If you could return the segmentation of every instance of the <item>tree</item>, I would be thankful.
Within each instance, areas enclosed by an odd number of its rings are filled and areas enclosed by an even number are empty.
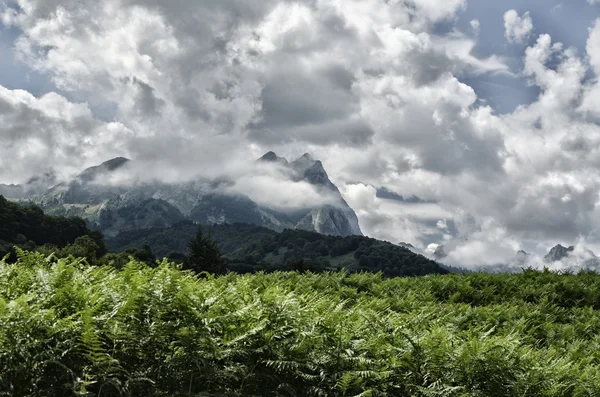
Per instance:
[[[226,270],[226,265],[219,248],[217,244],[212,238],[210,234],[204,235],[201,224],[199,225],[196,235],[189,241],[188,245],[189,253],[186,257],[184,263],[184,268],[193,270],[197,273],[206,272],[213,274],[223,274]]]
[[[91,265],[95,262],[98,257],[98,254],[102,252],[102,250],[97,243],[92,237],[88,236],[81,236],[76,239],[74,243],[68,245],[55,254],[59,257],[65,258],[71,256],[75,258],[85,258]]]

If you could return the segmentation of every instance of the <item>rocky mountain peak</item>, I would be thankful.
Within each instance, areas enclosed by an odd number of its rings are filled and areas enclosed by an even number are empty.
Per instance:
[[[338,190],[330,180],[328,175],[324,168],[323,164],[320,160],[316,160],[309,154],[307,153],[302,156],[290,164],[295,173],[298,180],[304,180],[311,184],[326,187],[333,190]]]
[[[321,161],[315,161],[313,165],[304,171],[303,178],[308,182],[314,185],[323,185],[331,188],[334,187],[332,183],[329,179],[328,175],[323,166]]]
[[[278,173],[281,177],[315,184],[316,190],[325,200],[318,200],[314,203],[283,211],[266,203],[260,205],[241,192],[237,194],[224,193],[222,187],[227,181],[214,180],[189,183],[157,184],[100,184],[102,178],[126,165],[130,161],[122,156],[93,167],[88,168],[71,181],[60,184],[46,191],[38,197],[34,197],[37,204],[50,213],[81,217],[107,235],[115,235],[122,231],[167,226],[185,219],[206,224],[223,223],[248,223],[270,228],[274,230],[299,229],[337,236],[362,235],[356,214],[345,201],[336,187],[330,182],[321,162],[308,155],[301,157],[292,164],[272,152],[267,152],[259,161],[274,163],[285,171]]]
[[[311,167],[315,164],[315,161],[311,155],[307,153],[295,160],[290,164],[293,168],[299,172],[302,172]]]
[[[311,154],[307,153],[290,163],[284,158],[277,156],[275,152],[269,151],[258,160],[271,163],[278,163],[287,166],[292,172],[292,177],[297,181],[301,181],[303,180],[311,184],[319,186],[324,186],[333,190],[338,190],[330,180],[328,175],[324,168],[323,163],[319,160],[315,160]]]
[[[567,248],[559,244],[550,250],[550,252],[543,258],[547,262],[556,262],[561,260],[569,256],[569,254],[575,250],[575,246],[571,246]]]
[[[282,164],[287,165],[288,163],[287,159],[277,156],[276,152],[270,151],[269,152],[262,156],[259,160],[260,161],[272,163],[278,163]]]
[[[119,169],[130,161],[129,159],[122,157],[117,157],[103,163],[99,165],[88,168],[78,175],[77,179],[78,179],[82,182],[91,182],[99,176],[106,173]]]

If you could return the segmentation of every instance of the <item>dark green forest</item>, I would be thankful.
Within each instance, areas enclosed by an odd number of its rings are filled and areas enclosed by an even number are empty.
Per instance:
[[[286,230],[280,233],[261,227],[243,224],[215,225],[205,228],[216,242],[227,260],[229,269],[243,273],[264,270],[268,271],[283,270],[308,270],[317,271],[346,269],[350,271],[362,271],[381,272],[388,277],[447,273],[438,264],[405,248],[386,242],[362,236],[336,237],[300,230]],[[149,246],[158,258],[167,257],[176,261],[188,252],[187,242],[196,232],[197,226],[189,221],[183,221],[167,229],[151,229],[122,232],[114,238],[106,240],[111,251],[118,252],[128,249]]]
[[[0,195],[0,258],[10,253],[14,258],[14,251],[12,247],[16,245],[23,248],[32,250],[42,246],[58,248],[63,248],[79,239],[80,243],[92,244],[96,245],[96,255],[101,256],[107,253],[102,234],[97,231],[93,231],[87,228],[85,221],[79,218],[69,218],[45,215],[41,209],[35,206],[25,206],[9,201]]]
[[[17,252],[15,247],[27,250],[34,250],[43,254],[47,257],[64,258],[70,257],[79,258],[84,258],[89,265],[111,265],[117,267],[123,267],[132,257],[149,265],[155,264],[156,258],[149,247],[143,247],[131,248],[119,253],[108,253],[102,232],[88,228],[84,220],[76,217],[68,217],[46,215],[40,208],[32,205],[23,205],[7,200],[0,194],[0,258],[7,256],[9,261],[13,262],[17,260]]]

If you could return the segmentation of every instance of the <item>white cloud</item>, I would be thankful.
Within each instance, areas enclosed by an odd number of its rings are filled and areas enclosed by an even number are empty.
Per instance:
[[[119,122],[107,123],[97,120],[85,103],[72,103],[58,94],[50,93],[38,98],[23,90],[10,90],[0,86],[0,123],[2,127],[0,151],[0,167],[1,173],[7,182],[22,182],[19,177],[23,175],[37,175],[56,167],[63,174],[79,171],[82,163],[96,163],[104,159],[102,148],[110,145],[116,155],[127,154],[128,149],[125,143],[134,133]]]
[[[520,17],[516,10],[512,9],[504,13],[505,38],[512,43],[522,43],[528,39],[533,29],[533,23],[529,12],[526,12]]]
[[[374,187],[363,184],[349,184],[342,187],[341,192],[348,203],[356,212],[362,229],[365,234],[395,243],[404,242],[413,244],[418,250],[425,250],[427,246],[427,239],[441,240],[448,230],[440,230],[439,223],[440,218],[452,218],[453,214],[442,205],[430,203],[403,203],[392,200],[378,198]]]
[[[596,78],[594,83],[585,88],[585,92],[579,110],[597,122],[600,122],[600,19],[597,19],[594,25],[590,30],[590,32],[586,47],[590,65],[595,73]]]
[[[589,37],[586,48],[590,61],[590,63],[596,74],[596,75],[600,75],[600,19],[597,19],[593,27],[589,31]]]
[[[481,25],[479,20],[475,19],[470,21],[470,25],[472,29],[474,34],[477,36],[479,35],[481,29]]]

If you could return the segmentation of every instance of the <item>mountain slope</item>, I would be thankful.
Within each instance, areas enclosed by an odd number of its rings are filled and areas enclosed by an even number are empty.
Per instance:
[[[403,247],[362,236],[328,236],[302,230],[285,230],[281,233],[262,227],[245,224],[216,225],[207,229],[230,262],[229,269],[241,271],[268,270],[289,270],[293,263],[303,261],[321,269],[335,270],[343,268],[353,271],[383,272],[387,276],[400,276],[434,274],[443,274],[447,272],[436,263]],[[110,250],[116,252],[148,245],[158,257],[164,257],[176,252],[183,254],[187,252],[187,242],[196,233],[197,225],[187,221],[179,223],[168,229],[152,229],[123,232],[107,241]]]
[[[0,259],[5,255],[10,252],[13,245],[21,246],[28,249],[47,244],[53,245],[57,247],[63,247],[74,242],[79,237],[87,236],[103,247],[102,235],[98,232],[89,230],[82,219],[51,216],[46,215],[39,207],[25,206],[9,201],[0,195]]]
[[[306,154],[291,163],[273,153],[269,152],[258,161],[283,167],[287,170],[281,177],[296,182],[310,183],[317,193],[327,199],[327,204],[319,204],[306,208],[293,208],[285,211],[256,203],[246,195],[228,193],[227,187],[231,185],[232,181],[196,181],[172,184],[157,182],[127,185],[115,185],[106,182],[114,171],[126,172],[132,162],[125,158],[115,158],[97,166],[86,169],[71,181],[61,183],[40,194],[26,196],[24,201],[32,201],[50,214],[66,216],[77,216],[85,219],[89,226],[101,230],[106,236],[114,236],[123,231],[155,227],[164,228],[186,219],[205,224],[224,223],[247,223],[265,227],[278,231],[293,228],[339,236],[362,235],[356,215],[343,198],[337,188],[330,180],[321,162]]]
[[[362,235],[357,217],[355,213],[343,198],[339,190],[331,181],[321,161],[313,159],[311,155],[307,153],[290,163],[286,159],[279,157],[273,152],[269,152],[259,160],[266,162],[277,163],[290,171],[291,178],[296,181],[305,181],[312,185],[325,196],[333,197],[332,203],[310,209],[293,227],[299,229],[310,231],[315,231],[322,234],[345,236],[356,235]]]
[[[572,253],[575,249],[574,245],[567,248],[559,244],[550,250],[550,252],[543,259],[547,262],[556,262],[568,257],[570,253]]]

